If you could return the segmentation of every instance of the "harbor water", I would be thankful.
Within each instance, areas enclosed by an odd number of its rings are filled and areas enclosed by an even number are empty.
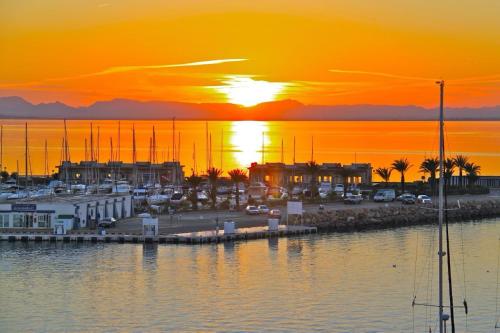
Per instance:
[[[150,140],[155,126],[156,148],[156,161],[172,161],[175,141],[176,159],[180,159],[188,176],[192,170],[202,173],[207,169],[207,152],[211,151],[212,164],[224,171],[225,176],[229,170],[236,168],[246,169],[254,162],[280,162],[282,158],[284,163],[305,162],[311,160],[311,147],[314,142],[314,159],[319,163],[371,163],[374,168],[390,165],[393,160],[406,156],[414,166],[406,173],[407,180],[419,180],[422,176],[418,167],[424,158],[438,155],[438,125],[436,121],[222,121],[176,121],[176,135],[172,135],[172,122],[168,120],[151,121],[135,120],[121,120],[120,125],[120,137],[118,137],[118,120],[67,120],[67,131],[69,156],[74,163],[90,158],[90,124],[93,123],[93,138],[95,154],[100,162],[107,162],[112,159],[131,163],[133,158],[132,127],[136,133],[137,161],[148,161]],[[47,162],[49,172],[56,172],[63,155],[61,150],[64,127],[62,120],[36,120],[2,119],[3,131],[3,166],[11,173],[17,170],[19,160],[19,173],[24,174],[25,122],[28,122],[28,136],[30,163],[29,173],[43,175],[45,162],[45,140],[47,140]],[[464,154],[481,167],[481,175],[500,175],[499,153],[500,137],[500,121],[451,121],[446,123],[447,155]],[[114,157],[110,156],[112,140]],[[394,180],[398,180],[397,175],[393,173]]]
[[[340,234],[321,234],[279,239],[264,239],[246,242],[189,246],[185,245],[38,243],[0,242],[0,332],[196,332],[201,331],[242,332],[421,332],[436,331],[437,313],[435,308],[411,305],[414,294],[418,303],[436,302],[437,288],[437,233],[435,225],[400,229]],[[456,311],[458,332],[494,332],[499,244],[500,218],[486,221],[450,225],[452,263],[456,304],[461,305],[466,294],[469,307],[468,317],[460,307]]]

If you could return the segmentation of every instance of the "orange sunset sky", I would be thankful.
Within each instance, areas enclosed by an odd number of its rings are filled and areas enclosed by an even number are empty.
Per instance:
[[[431,80],[438,78],[447,79],[447,106],[488,106],[500,104],[500,1],[477,0],[473,1],[357,1],[281,0],[225,1],[187,0],[177,1],[85,0],[63,1],[21,1],[1,0],[0,8],[0,96],[18,95],[36,103],[59,101],[75,106],[116,98],[197,102],[232,102],[249,105],[268,100],[291,98],[309,104],[380,104],[437,106],[436,87]]]

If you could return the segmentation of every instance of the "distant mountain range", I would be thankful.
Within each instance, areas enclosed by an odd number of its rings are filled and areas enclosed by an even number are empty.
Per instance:
[[[289,100],[262,103],[248,108],[228,103],[190,103],[159,101],[150,101],[146,102],[124,99],[115,99],[108,101],[100,101],[88,106],[78,107],[72,107],[59,102],[51,103],[32,104],[20,97],[0,97],[0,118],[55,119],[168,119],[172,118],[190,120],[433,120],[437,119],[438,109],[429,109],[416,106],[364,105],[305,105],[297,101]],[[446,120],[500,120],[500,105],[491,107],[467,108],[446,108]]]

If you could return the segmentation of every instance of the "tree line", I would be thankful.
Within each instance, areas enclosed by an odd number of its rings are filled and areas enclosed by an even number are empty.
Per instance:
[[[477,180],[481,171],[481,167],[473,162],[469,161],[469,158],[463,155],[457,155],[451,158],[447,158],[443,161],[444,167],[444,176],[445,186],[449,185],[451,178],[458,168],[459,184],[459,188],[465,188],[465,184],[464,180],[466,177],[469,188],[473,186]],[[406,157],[394,160],[390,167],[380,167],[375,170],[375,172],[387,185],[393,171],[399,172],[402,192],[405,192],[405,175],[408,171],[413,166]],[[423,175],[429,174],[429,184],[433,193],[435,193],[437,182],[437,176],[439,172],[439,159],[436,157],[431,157],[423,160],[419,167],[419,171],[425,174]]]

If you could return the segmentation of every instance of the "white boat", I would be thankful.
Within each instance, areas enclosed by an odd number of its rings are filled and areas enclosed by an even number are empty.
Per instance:
[[[97,192],[97,186],[95,185],[88,185],[86,186],[85,195],[87,195],[96,194]]]
[[[1,192],[0,195],[0,201],[5,201],[9,198],[8,197],[12,195],[12,192]]]
[[[149,205],[155,205],[167,203],[170,198],[169,196],[162,194],[157,194],[159,193],[155,194],[154,194],[147,197],[147,201]]]
[[[186,200],[186,198],[183,194],[182,192],[176,192],[171,196],[170,201],[173,204],[180,204],[181,202]]]
[[[113,185],[113,180],[106,178],[103,183],[99,184],[98,189],[99,192],[104,193],[108,193],[112,191]]]
[[[30,192],[30,195],[28,195],[32,198],[39,198],[48,197],[56,194],[55,193],[52,188],[41,188],[36,191]]]
[[[12,194],[7,197],[7,200],[12,200],[23,199],[28,197],[28,192],[26,191],[19,191],[17,192]]]
[[[112,193],[119,194],[128,194],[130,193],[132,188],[131,187],[127,181],[125,181],[121,180],[116,182],[112,189]]]
[[[71,190],[73,193],[80,194],[84,194],[86,190],[86,185],[84,184],[75,184],[71,186]]]
[[[198,191],[197,193],[197,197],[198,201],[208,201],[209,199],[207,193],[204,191]]]
[[[146,201],[147,199],[147,193],[148,195],[147,189],[143,188],[137,188],[133,190],[132,197],[135,201]]]

